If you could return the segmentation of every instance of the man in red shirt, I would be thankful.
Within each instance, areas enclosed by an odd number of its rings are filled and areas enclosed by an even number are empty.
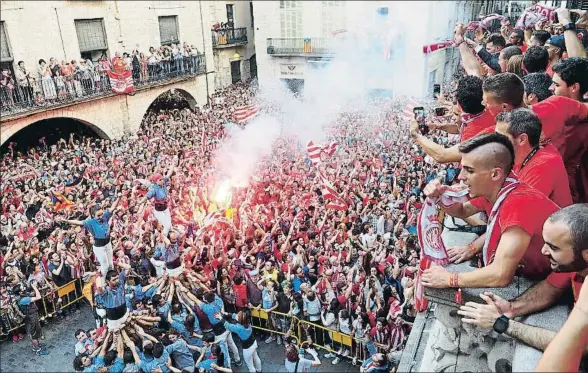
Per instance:
[[[553,272],[544,280],[538,283],[513,300],[507,301],[492,293],[486,292],[480,295],[488,304],[480,304],[473,302],[468,302],[457,312],[464,317],[462,321],[484,328],[492,328],[495,324],[497,319],[502,318],[507,324],[505,334],[535,348],[543,351],[555,336],[557,332],[539,327],[524,324],[511,319],[517,317],[542,311],[557,303],[564,294],[571,288],[574,296],[574,301],[578,301],[578,297],[585,278],[588,274],[588,208],[588,204],[575,204],[557,211],[548,218],[543,227],[543,237],[546,242],[541,252],[549,258]]]
[[[580,125],[570,125],[566,124],[565,131],[565,154],[562,155],[565,162],[573,198],[575,202],[588,202],[588,120],[583,120]],[[584,96],[588,90],[588,59],[575,57],[571,57],[554,65],[553,83],[550,88],[555,95],[569,98],[578,102],[582,101]]]
[[[552,96],[530,107],[524,101],[525,90],[523,81],[514,73],[502,73],[487,78],[483,85],[483,100],[487,110],[494,115],[504,111],[510,111],[519,108],[531,108],[538,116],[542,123],[542,136],[541,141],[542,145],[549,143],[556,147],[563,157],[565,153],[565,125],[577,125],[582,121],[588,119],[588,105],[566,97],[558,96]]]
[[[518,270],[524,276],[531,279],[543,279],[549,274],[549,261],[541,253],[541,248],[544,244],[541,234],[543,222],[559,208],[543,194],[527,185],[519,182],[516,176],[511,172],[514,165],[515,157],[513,146],[508,138],[500,134],[494,133],[475,137],[460,145],[462,171],[458,177],[470,187],[469,194],[473,199],[464,203],[456,203],[448,207],[440,206],[449,215],[461,218],[468,217],[483,211],[489,216],[487,235],[483,250],[484,267],[474,271],[465,273],[452,273],[439,266],[432,267],[423,273],[422,280],[424,286],[437,288],[458,287],[504,287],[509,286]],[[438,197],[446,191],[448,187],[435,180],[426,186],[424,192],[427,197]],[[471,252],[470,258],[478,252]]]
[[[461,113],[458,117],[457,123],[446,125],[440,125],[430,124],[431,129],[440,129],[452,134],[460,134],[460,141],[463,142],[475,136],[485,129],[494,127],[494,116],[487,111],[482,104],[482,80],[475,76],[464,76],[458,82],[456,97],[458,106]],[[415,120],[411,125],[411,135],[416,143],[420,145],[425,152],[438,163],[444,163],[459,162],[461,159],[461,154],[458,149],[458,144],[448,149],[421,134],[418,127],[418,123]]]
[[[496,132],[505,135],[512,142],[515,152],[515,161],[514,172],[519,176],[520,180],[541,192],[559,206],[564,207],[572,204],[572,199],[569,184],[561,181],[567,179],[567,173],[561,156],[552,145],[540,146],[539,142],[541,133],[541,122],[532,110],[519,108],[509,112],[502,112],[497,117]]]

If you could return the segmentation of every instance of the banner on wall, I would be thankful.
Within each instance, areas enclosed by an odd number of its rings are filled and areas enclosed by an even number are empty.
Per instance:
[[[304,76],[304,66],[301,64],[282,64],[281,63],[280,68],[281,75],[286,76],[293,76],[299,77]]]

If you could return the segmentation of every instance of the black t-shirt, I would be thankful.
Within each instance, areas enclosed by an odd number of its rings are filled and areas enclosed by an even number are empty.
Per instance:
[[[278,303],[277,312],[284,313],[288,313],[290,310],[290,305],[291,301],[289,297],[284,294],[286,293],[281,292],[277,294],[276,299]]]

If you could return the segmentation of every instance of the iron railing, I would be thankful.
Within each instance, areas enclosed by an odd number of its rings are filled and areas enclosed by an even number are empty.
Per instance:
[[[273,54],[277,55],[281,54],[285,55],[292,54],[303,54],[326,55],[330,55],[335,54],[338,48],[340,47],[342,40],[334,38],[267,38],[267,54]]]
[[[79,70],[68,76],[63,76],[41,79],[31,79],[28,85],[19,86],[15,78],[12,84],[0,85],[0,112],[3,116],[19,114],[40,109],[47,109],[69,103],[107,96],[113,94],[108,73],[103,69],[95,68],[83,71]],[[166,61],[160,61],[131,66],[134,85],[137,88],[160,84],[173,79],[206,74],[206,62],[204,53],[199,55],[184,56]]]
[[[235,28],[219,30],[211,30],[212,36],[212,41],[213,47],[221,47],[247,43],[247,31],[245,27],[240,28]]]

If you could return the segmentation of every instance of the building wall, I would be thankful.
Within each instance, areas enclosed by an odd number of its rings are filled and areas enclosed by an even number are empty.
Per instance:
[[[0,146],[18,131],[39,120],[62,117],[76,119],[96,128],[105,136],[109,138],[118,138],[124,134],[135,133],[140,127],[143,118],[148,108],[159,95],[171,89],[182,89],[194,98],[198,107],[207,103],[206,76],[201,75],[196,77],[182,81],[139,89],[134,96],[124,95],[113,95],[108,97],[95,99],[80,103],[34,113],[25,114],[2,121],[0,135]]]
[[[81,58],[74,20],[81,19],[103,18],[109,53],[112,57],[116,51],[127,52],[137,49],[147,53],[150,46],[160,46],[160,38],[158,16],[177,15],[180,41],[195,45],[199,51],[204,51],[207,56],[207,65],[210,71],[213,65],[212,54],[212,42],[208,26],[204,27],[204,39],[201,24],[210,25],[210,16],[204,5],[201,18],[199,1],[15,1],[0,1],[1,11],[0,19],[4,22],[15,64],[22,59],[29,69],[36,72],[40,57],[48,61],[51,56],[61,61]]]

